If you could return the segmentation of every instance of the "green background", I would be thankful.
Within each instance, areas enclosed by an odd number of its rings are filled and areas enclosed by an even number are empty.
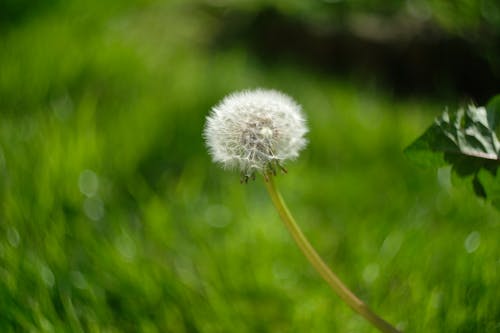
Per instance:
[[[404,158],[403,149],[424,131],[445,106],[454,106],[470,96],[445,85],[431,93],[398,94],[392,86],[357,70],[341,75],[288,58],[264,59],[251,46],[253,24],[245,24],[267,9],[317,30],[327,22],[335,22],[333,29],[349,27],[347,18],[360,13],[384,21],[408,14],[439,28],[443,35],[472,43],[494,72],[500,65],[495,42],[500,33],[500,10],[494,1],[421,2],[411,1],[153,1],[10,1],[0,3],[0,332],[375,332],[373,328],[341,302],[302,256],[281,223],[265,191],[261,178],[241,186],[238,173],[224,171],[210,161],[201,135],[207,113],[226,94],[241,89],[261,87],[278,89],[294,97],[302,106],[309,122],[308,147],[296,162],[287,164],[289,173],[276,181],[302,229],[325,260],[349,287],[385,319],[407,332],[498,332],[500,328],[500,298],[499,213],[462,186],[451,186],[449,170],[421,170]],[[233,23],[244,33],[231,37]]]

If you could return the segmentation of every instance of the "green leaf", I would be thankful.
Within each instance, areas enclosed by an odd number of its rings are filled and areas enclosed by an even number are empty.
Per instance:
[[[488,113],[491,118],[491,122],[498,124],[500,123],[500,95],[496,95],[498,96],[493,97],[488,103],[486,108]],[[498,136],[500,133],[500,126],[495,126],[495,132]]]
[[[491,100],[486,107],[478,107],[470,105],[453,113],[445,110],[441,116],[437,117],[432,125],[418,139],[404,150],[408,158],[418,164],[429,167],[437,168],[447,165],[451,165],[454,172],[458,177],[472,182],[473,189],[477,195],[490,198],[500,202],[500,180],[496,180],[497,170],[500,166],[500,141],[497,135],[500,129],[500,94]]]

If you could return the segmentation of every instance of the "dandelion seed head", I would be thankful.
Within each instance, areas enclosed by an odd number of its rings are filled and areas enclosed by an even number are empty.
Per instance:
[[[300,106],[290,97],[280,92],[273,90],[256,89],[237,92],[226,96],[220,103],[213,107],[207,119],[204,130],[204,136],[210,153],[214,162],[221,164],[224,168],[240,170],[243,176],[250,177],[256,172],[265,172],[270,168],[283,165],[284,161],[296,159],[307,142],[304,136],[307,132],[307,127]]]

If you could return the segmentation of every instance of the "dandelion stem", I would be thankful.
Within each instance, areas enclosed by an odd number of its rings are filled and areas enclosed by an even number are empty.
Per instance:
[[[268,173],[265,183],[274,205],[286,227],[294,239],[296,243],[302,252],[317,271],[326,281],[340,298],[352,308],[356,312],[362,316],[382,332],[391,333],[400,333],[397,329],[369,309],[367,305],[348,289],[344,284],[329,268],[314,249],[297,224],[287,207],[280,193],[277,189],[274,182],[274,177]]]

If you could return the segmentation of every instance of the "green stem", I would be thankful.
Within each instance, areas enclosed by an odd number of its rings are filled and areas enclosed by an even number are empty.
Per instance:
[[[298,246],[303,253],[312,265],[331,287],[342,300],[346,303],[356,312],[362,316],[382,332],[393,333],[401,333],[397,329],[371,311],[366,304],[350,291],[336,275],[331,271],[318,254],[307,239],[295,221],[287,207],[280,193],[277,189],[272,175],[268,175],[265,182],[267,189],[276,208],[282,220]]]

